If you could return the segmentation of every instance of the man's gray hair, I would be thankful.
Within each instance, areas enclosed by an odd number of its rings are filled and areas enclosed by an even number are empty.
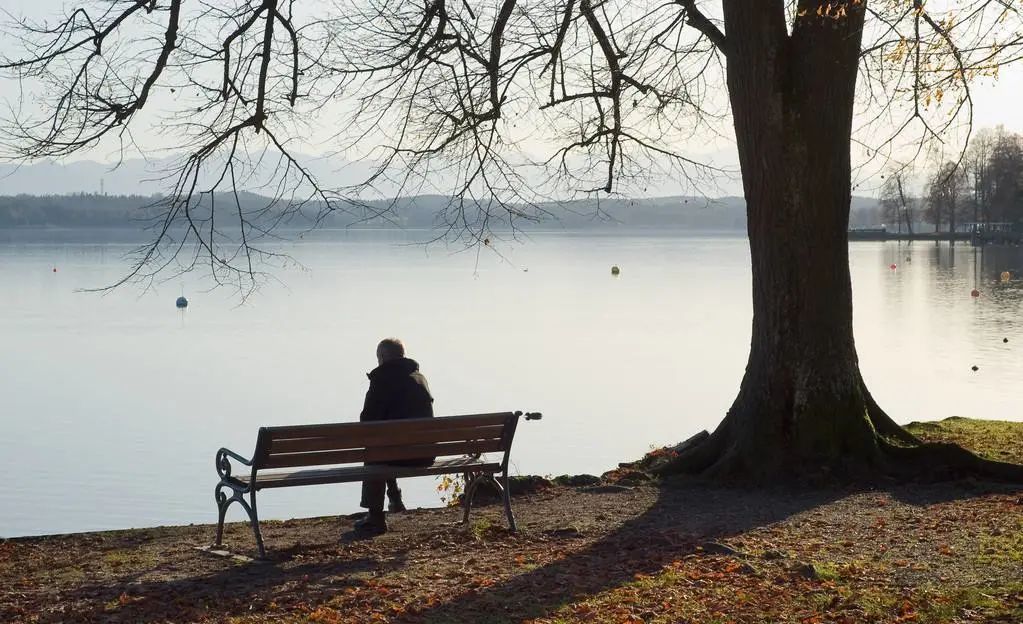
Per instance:
[[[400,339],[394,338],[385,338],[378,343],[377,352],[386,360],[401,358],[405,356],[405,348],[403,343]]]

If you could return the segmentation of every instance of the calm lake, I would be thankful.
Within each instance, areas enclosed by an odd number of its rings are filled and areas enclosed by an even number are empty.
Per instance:
[[[748,244],[741,235],[677,233],[596,234],[540,233],[500,247],[502,255],[412,244],[428,235],[422,232],[318,232],[284,248],[304,267],[283,270],[243,306],[229,289],[211,290],[199,275],[165,283],[146,293],[131,285],[102,296],[75,290],[106,285],[124,274],[131,241],[113,242],[123,233],[0,232],[0,423],[0,537],[215,521],[213,457],[220,445],[250,455],[259,425],[357,420],[379,338],[401,336],[431,382],[438,415],[509,410],[543,411],[543,421],[521,423],[512,454],[515,471],[525,474],[599,473],[649,450],[715,426],[736,394],[749,346],[751,307]],[[1023,249],[939,244],[852,243],[856,336],[864,375],[878,401],[900,422],[960,415],[1023,421]],[[359,486],[352,484],[266,491],[259,500],[263,519],[356,512]],[[403,484],[409,505],[438,506],[437,481],[424,477]],[[183,314],[173,306],[182,290],[191,303]],[[233,506],[228,520],[243,520],[244,512]],[[1003,270],[1013,271],[1013,281],[999,281]]]

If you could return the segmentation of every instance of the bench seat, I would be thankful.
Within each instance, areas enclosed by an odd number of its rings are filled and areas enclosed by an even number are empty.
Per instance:
[[[485,458],[462,457],[436,460],[432,465],[412,467],[394,466],[347,466],[331,468],[259,472],[256,482],[256,490],[279,487],[354,482],[361,482],[367,479],[385,479],[469,472],[480,472],[495,473],[501,471],[501,463],[487,462]],[[247,486],[250,480],[250,475],[233,477],[239,484]]]

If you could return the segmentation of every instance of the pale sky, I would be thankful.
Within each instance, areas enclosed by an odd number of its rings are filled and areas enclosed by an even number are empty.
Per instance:
[[[1010,131],[1023,133],[1023,116],[1018,112],[1023,96],[1023,62],[1016,66],[1003,69],[998,80],[985,79],[973,85],[974,115],[975,128],[1003,125]],[[678,150],[697,159],[712,159],[716,164],[731,168],[738,167],[733,147],[727,141],[699,138]],[[38,18],[60,14],[62,6],[69,4],[64,0],[0,0],[0,9],[11,15]],[[856,194],[871,195],[878,184],[875,170],[865,169],[854,174],[854,181],[857,185]],[[166,144],[166,140],[159,139],[151,127],[139,126],[132,129],[135,139],[144,149],[148,145]],[[17,85],[10,80],[0,79],[0,106],[4,106],[2,117],[17,94]],[[673,194],[686,190],[671,180],[667,179],[653,185],[645,195],[662,195]],[[717,187],[717,192],[709,190],[709,194],[741,194],[739,183],[733,179],[722,179]],[[327,144],[303,140],[301,150],[308,153],[322,153],[332,148]],[[108,147],[77,157],[108,161],[113,151]],[[0,52],[12,53],[10,38],[0,36]],[[954,152],[956,139],[952,138],[948,148]],[[870,137],[859,137],[868,141]],[[324,0],[310,0],[318,3]]]

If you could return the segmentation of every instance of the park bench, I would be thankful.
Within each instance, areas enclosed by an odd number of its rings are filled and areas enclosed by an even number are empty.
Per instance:
[[[226,510],[237,501],[248,514],[260,556],[265,557],[256,504],[256,491],[266,489],[445,474],[463,474],[465,479],[463,524],[468,521],[473,495],[484,480],[493,482],[502,495],[510,530],[515,530],[508,485],[508,470],[511,445],[521,412],[496,413],[385,421],[260,427],[251,460],[224,447],[217,451],[215,461],[220,480],[214,491],[219,513],[215,546],[221,546]],[[371,463],[418,459],[435,456],[435,462],[426,466],[361,465]],[[232,460],[246,467],[243,474],[233,473]],[[499,461],[488,459],[485,453],[503,453]],[[530,413],[525,419],[538,419],[541,415]]]

